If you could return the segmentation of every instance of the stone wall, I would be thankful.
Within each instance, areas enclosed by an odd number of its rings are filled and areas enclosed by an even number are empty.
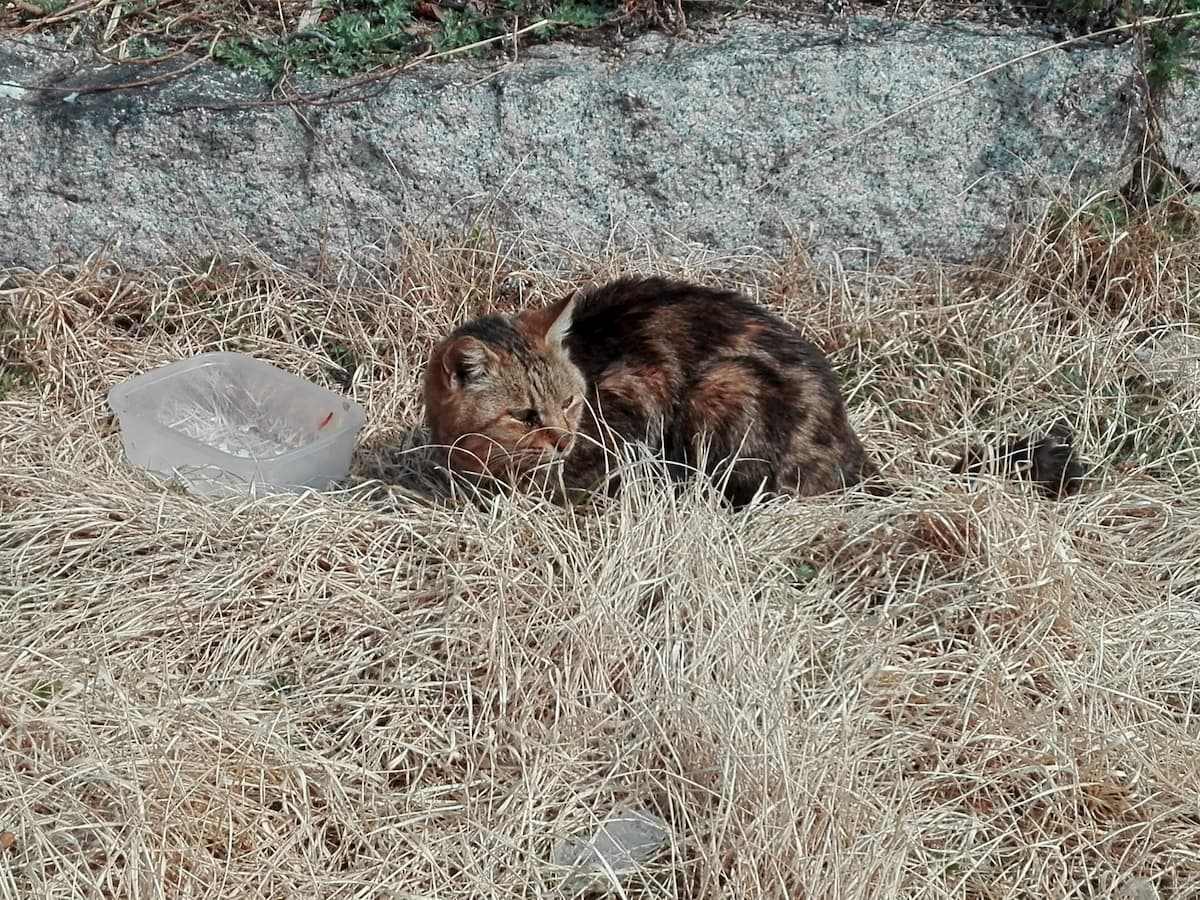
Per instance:
[[[141,264],[193,258],[247,239],[280,261],[306,266],[322,252],[337,254],[384,240],[395,225],[427,230],[516,223],[551,241],[583,247],[642,236],[671,237],[725,252],[752,245],[778,249],[795,235],[821,251],[859,247],[887,256],[968,257],[1001,232],[1017,200],[1062,190],[1115,186],[1127,177],[1130,150],[1141,142],[1145,112],[1131,44],[1046,50],[1055,40],[1043,33],[859,19],[848,30],[810,25],[788,29],[744,19],[690,41],[651,33],[616,53],[562,44],[527,49],[516,63],[455,62],[414,69],[355,102],[297,106],[275,103],[257,80],[207,63],[149,86],[108,90],[112,85],[153,79],[182,64],[176,59],[155,69],[95,66],[52,48],[9,41],[0,52],[0,265],[40,266],[84,256],[106,244],[116,257]],[[1194,156],[1194,136],[1186,128],[1173,139]]]

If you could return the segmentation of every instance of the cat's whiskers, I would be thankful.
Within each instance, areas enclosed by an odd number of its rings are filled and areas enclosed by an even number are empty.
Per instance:
[[[530,432],[519,439],[516,446],[512,452],[536,455],[550,459],[565,458],[573,448],[578,434],[568,429],[553,427],[544,427]],[[535,444],[535,442],[544,441],[549,438],[549,443]]]

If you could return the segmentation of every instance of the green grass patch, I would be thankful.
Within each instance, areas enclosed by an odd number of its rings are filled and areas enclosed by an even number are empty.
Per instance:
[[[1152,89],[1161,89],[1173,83],[1193,83],[1196,71],[1195,64],[1200,48],[1200,0],[1051,0],[1047,10],[1048,16],[1081,34],[1103,31],[1124,26],[1133,26],[1129,33],[1140,34],[1143,43],[1145,72]]]
[[[278,82],[291,72],[310,77],[322,75],[346,76],[397,65],[427,53],[443,54],[470,48],[482,42],[495,40],[515,31],[519,23],[533,23],[544,17],[547,24],[528,33],[526,39],[546,40],[562,28],[593,29],[610,21],[617,15],[617,4],[603,0],[562,0],[542,18],[522,0],[504,0],[491,11],[481,11],[473,5],[451,10],[423,0],[365,0],[332,15],[324,14],[318,24],[285,37],[255,38],[232,38],[218,42],[214,49],[214,58],[234,68],[250,71],[269,81]]]
[[[17,390],[31,386],[34,382],[34,372],[22,360],[19,353],[19,343],[29,327],[9,311],[0,309],[0,401],[5,400]]]

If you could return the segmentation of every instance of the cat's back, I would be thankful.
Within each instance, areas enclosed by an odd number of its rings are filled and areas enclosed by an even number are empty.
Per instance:
[[[732,291],[686,283],[665,278],[631,276],[594,288],[578,301],[573,316],[572,330],[576,332],[620,331],[628,333],[648,327],[660,328],[667,324],[684,324],[704,328],[714,323],[756,319],[768,314],[765,309],[744,296]]]
[[[691,370],[717,357],[729,355],[757,356],[791,366],[821,370],[828,366],[822,353],[792,326],[761,305],[737,292],[654,277],[627,277],[591,290],[577,301],[567,342],[573,359],[593,375],[618,360],[640,359]]]
[[[662,447],[668,459],[725,473],[725,492],[736,503],[743,503],[762,487],[815,494],[859,481],[867,467],[862,447],[846,419],[842,397],[831,367],[821,350],[801,336],[796,328],[766,308],[739,293],[656,278],[618,280],[578,298],[566,342],[570,355],[592,386],[593,402],[620,436],[637,440],[660,426]]]

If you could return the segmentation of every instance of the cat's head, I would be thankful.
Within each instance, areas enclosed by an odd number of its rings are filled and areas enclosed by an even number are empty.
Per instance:
[[[512,316],[491,315],[461,326],[436,347],[425,374],[424,389],[426,415],[434,443],[446,449],[450,468],[481,474],[519,473],[566,456],[574,445],[585,405],[586,380],[569,356],[563,342],[569,330],[576,294],[551,305]]]

